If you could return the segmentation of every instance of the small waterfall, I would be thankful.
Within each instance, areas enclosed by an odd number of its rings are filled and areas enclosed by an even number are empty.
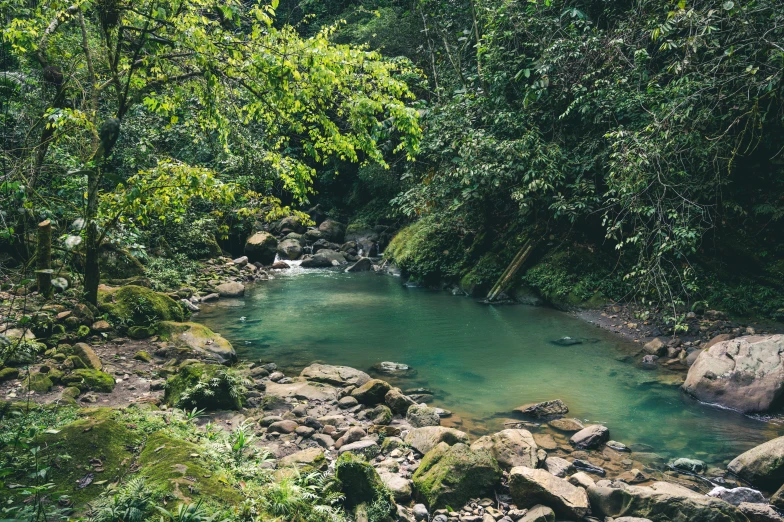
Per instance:
[[[313,246],[311,245],[305,245],[303,248],[303,252],[306,254],[311,255],[313,254]]]
[[[360,248],[358,252],[358,256],[360,257],[364,257],[364,249],[362,248]]]
[[[278,262],[281,261],[280,255],[276,253],[273,263],[273,264]]]

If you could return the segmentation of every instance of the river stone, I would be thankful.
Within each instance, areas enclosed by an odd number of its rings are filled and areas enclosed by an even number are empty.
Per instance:
[[[215,288],[218,294],[222,297],[231,298],[240,297],[244,296],[245,288],[243,284],[235,281],[229,281],[231,282],[226,282],[219,285]]]
[[[595,480],[586,473],[582,471],[579,471],[568,477],[568,481],[572,484],[576,486],[582,487],[586,489],[591,486],[595,486]]]
[[[338,400],[338,407],[341,409],[348,409],[358,405],[359,403],[355,397],[351,396],[345,396]]]
[[[492,493],[495,486],[500,480],[502,473],[495,460],[486,449],[471,450],[467,444],[457,443],[451,446],[445,442],[441,442],[425,455],[412,478],[417,494],[426,500],[431,510],[445,508],[449,506],[462,506],[470,499]]]
[[[589,509],[588,497],[585,490],[571,484],[566,480],[556,477],[544,469],[534,469],[520,466],[512,469],[509,476],[509,486],[513,502],[520,508],[531,508],[539,504],[547,505],[552,508],[557,516],[573,520],[580,519],[588,513]]]
[[[752,485],[768,490],[774,490],[782,486],[784,482],[784,437],[778,437],[753,448],[740,455],[729,463],[728,470]]]
[[[341,446],[338,451],[340,455],[347,452],[363,456],[369,460],[375,458],[380,453],[380,449],[377,443],[371,440],[362,440]]]
[[[575,471],[575,469],[571,462],[559,457],[549,457],[545,460],[544,465],[547,471],[556,477],[563,478]]]
[[[648,354],[657,356],[661,357],[667,354],[667,345],[661,339],[657,337],[650,341],[644,345],[643,350]]]
[[[440,417],[436,409],[423,404],[416,404],[408,408],[406,415],[406,420],[415,428],[419,428],[427,426],[440,426]]]
[[[282,458],[278,462],[278,467],[292,467],[305,468],[305,470],[326,470],[328,463],[324,456],[324,450],[318,447],[312,447],[294,453]]]
[[[612,482],[611,485],[589,487],[588,490],[593,516],[606,517],[639,517],[657,521],[744,522],[748,520],[739,510],[727,502],[700,494],[682,486],[664,482],[655,482],[650,487],[626,485],[620,482]]]
[[[738,509],[747,517],[750,522],[784,522],[784,518],[769,505],[757,503],[745,503],[745,502],[738,505]]]
[[[408,396],[403,393],[399,388],[393,388],[389,390],[385,396],[385,402],[394,413],[405,415],[410,407],[416,404],[416,402]]]
[[[238,359],[230,342],[220,335],[201,324],[193,322],[186,322],[182,323],[170,321],[160,321],[156,328],[156,332],[163,341],[170,342],[178,348],[184,350],[213,359],[222,364],[234,362]],[[186,357],[197,357],[191,354]]]
[[[277,252],[281,259],[297,260],[302,254],[302,246],[299,240],[293,239],[286,239],[277,245]]]
[[[293,382],[282,382],[278,383],[270,382],[266,383],[266,391],[268,396],[273,395],[279,397],[292,397],[299,400],[318,401],[329,401],[337,399],[337,390],[330,385],[306,381],[296,380]]]
[[[701,401],[716,404],[743,412],[766,412],[784,396],[784,334],[771,336],[748,336],[720,342],[701,352],[689,370],[683,389]]]
[[[273,433],[281,433],[285,434],[292,433],[297,429],[298,425],[295,421],[291,420],[282,420],[272,423],[268,428],[268,432]]]
[[[555,522],[555,514],[553,510],[547,506],[537,505],[527,511],[527,513],[517,522]]]
[[[379,379],[371,379],[351,392],[351,396],[361,403],[367,405],[374,405],[384,401],[385,396],[392,387],[386,382]]]
[[[609,429],[601,425],[591,425],[576,433],[571,437],[570,442],[571,444],[580,449],[592,449],[600,446],[606,442],[609,438]]]
[[[715,486],[711,491],[706,494],[709,496],[719,498],[736,506],[742,503],[767,503],[767,501],[761,492],[747,487],[739,487],[730,489],[719,486]]]
[[[581,422],[576,419],[560,418],[562,419],[555,419],[548,422],[548,425],[555,429],[565,432],[577,432],[581,430],[585,427]]]
[[[538,403],[527,404],[514,409],[523,414],[538,418],[565,414],[569,411],[567,406],[559,399],[552,400]]]
[[[313,364],[302,370],[300,376],[307,380],[325,383],[337,386],[361,386],[370,380],[370,376],[364,372],[347,366],[338,366],[319,364]]]
[[[405,443],[416,450],[421,454],[425,454],[441,442],[444,442],[451,445],[458,443],[468,443],[468,436],[463,432],[456,429],[439,426],[429,426],[425,427],[412,429],[405,438]]]
[[[472,450],[486,449],[490,452],[502,468],[507,469],[517,466],[537,467],[539,460],[537,456],[537,445],[531,433],[523,429],[506,429],[494,434],[483,436],[470,445]]]
[[[88,344],[79,342],[75,344],[72,349],[75,356],[79,357],[84,364],[89,368],[100,370],[102,369],[102,364],[100,359],[92,348]]]
[[[342,253],[324,249],[309,257],[304,258],[300,266],[304,268],[326,268],[340,265],[346,263],[345,255]]]
[[[273,235],[266,232],[257,232],[247,239],[244,249],[244,253],[248,258],[249,262],[254,263],[258,262],[264,265],[270,265],[274,262],[277,252],[278,241]]]
[[[346,269],[346,272],[350,273],[355,272],[364,272],[372,270],[373,266],[372,261],[366,257],[362,257],[355,263]]]
[[[704,462],[700,460],[687,458],[679,458],[670,462],[670,466],[673,468],[697,474],[702,473],[706,470],[706,466]]]
[[[327,219],[319,225],[318,230],[322,233],[322,237],[330,241],[337,243],[343,243],[346,231],[346,225],[332,219]]]
[[[407,503],[411,500],[412,492],[412,484],[410,480],[390,471],[380,471],[379,474],[380,478],[383,483],[392,494],[396,502],[401,503]]]

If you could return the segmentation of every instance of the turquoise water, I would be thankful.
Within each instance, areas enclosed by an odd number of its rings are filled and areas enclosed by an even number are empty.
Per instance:
[[[250,288],[244,299],[226,299],[204,306],[196,318],[232,341],[240,357],[273,361],[293,375],[313,361],[352,366],[366,371],[381,360],[405,363],[417,370],[416,376],[392,380],[403,388],[427,387],[435,393],[432,404],[454,412],[453,424],[476,435],[502,428],[504,422],[516,418],[511,410],[525,403],[560,398],[570,407],[570,416],[609,427],[612,438],[628,445],[646,445],[664,457],[692,456],[718,465],[759,443],[784,433],[784,426],[768,419],[759,419],[701,404],[681,393],[670,372],[640,369],[634,364],[637,347],[574,317],[548,308],[524,306],[488,306],[464,297],[454,297],[442,292],[405,287],[398,278],[371,273],[349,274],[328,270],[293,269]],[[585,339],[586,343],[566,347],[553,345],[551,341],[565,336]]]

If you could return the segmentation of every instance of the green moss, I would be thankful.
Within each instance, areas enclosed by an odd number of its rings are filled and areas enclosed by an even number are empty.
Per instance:
[[[84,325],[80,325],[77,329],[76,334],[75,332],[75,337],[81,339],[87,337],[90,333],[90,329],[88,326]]]
[[[144,351],[139,351],[132,357],[136,360],[148,363],[152,361],[152,358],[148,352]]]
[[[479,497],[489,494],[501,478],[501,470],[493,457],[485,450],[472,451],[467,445],[460,443],[451,446],[442,442],[425,455],[413,477],[414,487],[418,495],[425,500],[431,509],[440,509],[449,506],[462,506],[471,498]]]
[[[335,466],[336,477],[341,483],[341,489],[345,496],[345,504],[348,509],[352,510],[358,506],[364,504],[384,507],[380,511],[386,511],[386,516],[391,516],[395,511],[395,504],[392,495],[384,485],[375,469],[364,459],[347,451],[339,457]]]
[[[150,435],[138,459],[141,475],[150,479],[153,483],[163,485],[169,493],[184,501],[195,502],[202,498],[228,503],[242,501],[239,492],[229,486],[227,477],[210,469],[206,458],[201,455],[201,448],[194,444],[159,431]]]
[[[24,384],[25,388],[40,393],[45,393],[51,390],[53,386],[53,382],[46,374],[40,373],[31,373],[27,379],[25,379]]]
[[[135,326],[148,326],[159,321],[182,321],[184,316],[181,306],[167,295],[159,293],[145,287],[129,285],[116,289],[99,292],[99,309],[109,314],[115,323],[128,327]]]
[[[209,410],[230,409],[241,409],[245,391],[243,379],[234,371],[221,365],[194,363],[181,367],[176,374],[167,381],[164,397],[166,403],[174,406],[192,408],[196,407]]]
[[[2,368],[0,371],[0,382],[4,382],[10,380],[17,379],[19,376],[19,370],[16,368]]]
[[[109,393],[114,390],[115,380],[111,375],[97,370],[84,368],[75,370],[72,374],[64,376],[61,380],[65,384],[76,387],[83,391],[90,390]]]
[[[161,340],[168,341],[178,347],[209,355],[221,363],[236,362],[236,354],[230,342],[204,325],[192,322],[182,322],[163,321],[159,323],[156,331]]]

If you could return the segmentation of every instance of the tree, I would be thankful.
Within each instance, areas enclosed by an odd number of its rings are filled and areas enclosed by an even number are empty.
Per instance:
[[[22,64],[51,87],[41,113],[31,129],[36,141],[20,150],[16,174],[23,179],[31,195],[42,181],[41,174],[55,144],[77,158],[78,167],[70,175],[86,175],[85,197],[82,203],[85,226],[85,298],[95,303],[99,281],[99,249],[107,230],[131,211],[139,215],[183,210],[183,203],[201,196],[229,201],[239,188],[220,179],[219,174],[199,166],[166,160],[153,169],[129,177],[115,171],[110,158],[130,112],[143,109],[166,119],[170,127],[181,126],[192,132],[194,141],[216,142],[228,152],[235,143],[231,137],[251,133],[254,143],[235,152],[252,158],[253,163],[274,174],[293,201],[304,201],[311,188],[315,165],[334,159],[385,164],[381,145],[393,139],[395,151],[405,150],[409,157],[416,152],[420,135],[416,112],[404,103],[411,96],[405,83],[395,78],[402,66],[383,60],[379,54],[329,41],[334,28],[327,28],[310,38],[301,38],[291,27],[273,27],[275,0],[270,6],[233,0],[86,0],[67,5],[55,0],[31,4],[25,0],[10,0],[11,22],[2,35]],[[258,197],[274,212],[282,202],[268,193]]]

